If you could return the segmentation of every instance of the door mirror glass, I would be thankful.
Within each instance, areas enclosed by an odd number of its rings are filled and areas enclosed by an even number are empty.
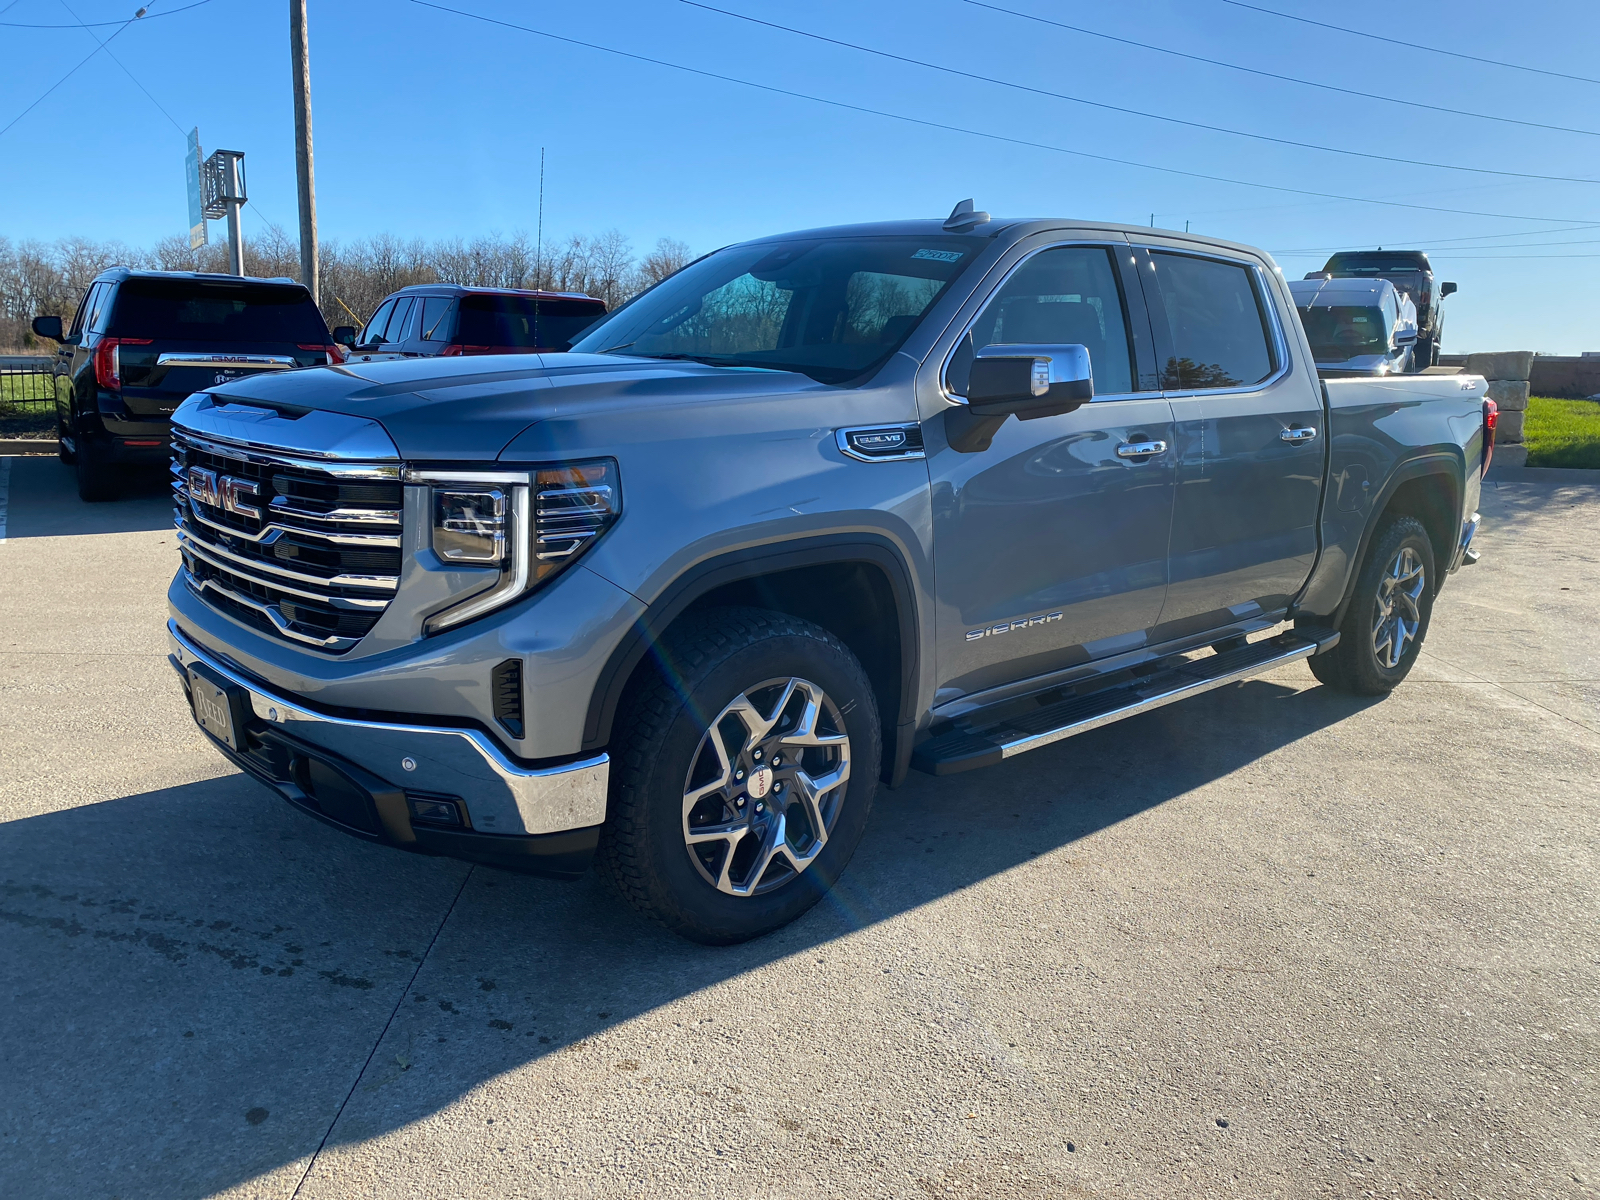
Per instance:
[[[54,315],[35,317],[30,324],[34,335],[59,342],[64,340],[64,332],[61,317]]]
[[[978,350],[973,357],[968,384],[967,399],[971,411],[978,416],[999,416],[1014,413],[1024,420],[1070,412],[1094,397],[1090,351],[1082,344],[990,344]]]
[[[1458,290],[1458,285],[1454,282],[1442,282],[1439,290],[1441,299],[1450,295],[1455,294]]]
[[[333,339],[336,344],[352,348],[356,343],[356,335],[357,331],[354,326],[343,325],[333,328],[332,335]]]

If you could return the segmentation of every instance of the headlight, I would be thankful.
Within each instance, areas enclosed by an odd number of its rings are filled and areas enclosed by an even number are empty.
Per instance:
[[[424,628],[431,635],[499,608],[544,583],[580,557],[620,516],[620,490],[616,463],[609,459],[512,471],[488,471],[410,468],[406,472],[407,483],[428,485],[432,490],[431,550],[446,565],[496,571],[497,577],[488,587],[429,617]]]

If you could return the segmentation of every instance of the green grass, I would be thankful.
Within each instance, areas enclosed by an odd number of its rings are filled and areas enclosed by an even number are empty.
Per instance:
[[[1524,430],[1524,441],[1528,449],[1527,465],[1532,467],[1584,468],[1600,469],[1600,402],[1533,397],[1529,401]]]

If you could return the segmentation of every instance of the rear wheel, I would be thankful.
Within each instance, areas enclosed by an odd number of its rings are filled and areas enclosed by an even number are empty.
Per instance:
[[[631,903],[687,938],[716,945],[743,941],[781,927],[805,912],[832,886],[856,849],[871,811],[881,753],[878,717],[869,681],[851,652],[822,627],[780,613],[730,607],[694,616],[664,639],[659,669],[635,688],[618,717],[610,814],[598,854],[601,869]]]
[[[1432,545],[1422,524],[1413,517],[1403,516],[1390,519],[1376,531],[1340,631],[1340,641],[1333,650],[1311,658],[1308,663],[1319,681],[1339,690],[1362,695],[1382,695],[1404,680],[1417,659],[1431,619],[1435,566]]]
[[[84,502],[103,502],[116,497],[118,480],[111,465],[105,462],[92,443],[80,437],[75,440],[74,462],[78,494]]]

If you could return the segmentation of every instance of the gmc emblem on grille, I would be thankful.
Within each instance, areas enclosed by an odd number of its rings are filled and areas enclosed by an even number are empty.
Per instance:
[[[218,475],[215,471],[199,467],[190,467],[187,474],[188,488],[191,500],[244,517],[259,519],[261,515],[259,508],[246,502],[259,496],[258,485],[252,480]]]

